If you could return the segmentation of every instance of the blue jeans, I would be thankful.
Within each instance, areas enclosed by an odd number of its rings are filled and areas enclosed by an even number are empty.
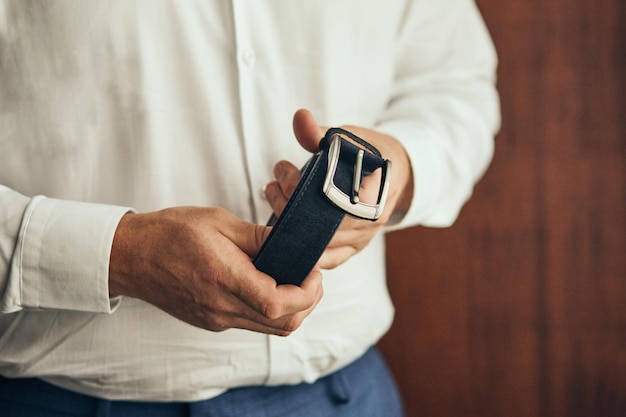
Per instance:
[[[312,384],[271,387],[248,387],[233,389],[213,399],[189,403],[171,403],[116,401],[104,400],[79,394],[56,387],[36,379],[10,379],[0,377],[0,414],[4,417],[63,417],[67,416],[88,417],[297,417],[403,417],[403,408],[397,388],[382,358],[376,349],[372,348],[362,357],[343,369]]]

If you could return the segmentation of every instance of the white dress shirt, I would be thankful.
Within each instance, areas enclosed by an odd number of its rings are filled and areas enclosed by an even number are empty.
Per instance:
[[[141,212],[182,205],[222,206],[244,219],[263,224],[272,212],[261,191],[272,178],[272,166],[282,158],[300,165],[310,156],[296,144],[290,122],[296,108],[309,108],[323,126],[350,124],[374,128],[398,138],[408,151],[415,179],[414,202],[398,228],[412,225],[443,226],[451,224],[490,161],[498,118],[498,101],[494,86],[496,60],[493,46],[474,3],[469,0],[412,1],[408,0],[141,1],[83,0],[34,1],[7,0],[0,3],[0,313],[0,374],[9,377],[36,376],[62,387],[105,398],[166,401],[208,399],[233,386],[310,382],[353,361],[386,332],[394,315],[386,287],[383,236],[376,237],[368,247],[335,270],[324,272],[324,298],[294,334],[284,338],[235,329],[215,334],[186,324],[142,301],[130,298],[108,298],[108,265],[111,243],[118,220],[130,209]]]

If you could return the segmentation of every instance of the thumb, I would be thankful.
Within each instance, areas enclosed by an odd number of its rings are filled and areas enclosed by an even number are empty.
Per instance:
[[[319,143],[328,129],[317,124],[317,123],[312,113],[308,110],[304,109],[300,109],[294,114],[293,121],[293,128],[296,138],[302,147],[312,153],[319,151]]]
[[[271,227],[245,222],[244,225],[237,234],[236,239],[234,242],[242,251],[252,258],[256,257],[261,247],[272,229]]]

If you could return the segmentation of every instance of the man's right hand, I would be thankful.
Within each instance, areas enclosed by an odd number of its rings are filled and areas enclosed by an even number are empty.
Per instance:
[[[322,275],[319,268],[314,269],[300,287],[291,285],[277,285],[274,279],[256,269],[251,260],[257,253],[271,228],[246,222],[221,208],[179,207],[143,214],[127,214],[121,220],[116,231],[111,252],[109,271],[109,290],[111,295],[123,295],[141,299],[190,324],[213,331],[221,331],[231,328],[239,328],[271,334],[285,336],[296,330],[322,297]]]

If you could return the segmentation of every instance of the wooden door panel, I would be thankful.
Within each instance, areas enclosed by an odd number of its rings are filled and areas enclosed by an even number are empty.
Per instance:
[[[408,416],[626,416],[626,115],[626,3],[619,0],[584,1],[580,0],[478,0],[500,55],[499,85],[502,101],[503,127],[498,137],[494,162],[455,225],[447,229],[414,228],[388,235],[389,286],[398,311],[391,332],[379,343],[404,393]]]

